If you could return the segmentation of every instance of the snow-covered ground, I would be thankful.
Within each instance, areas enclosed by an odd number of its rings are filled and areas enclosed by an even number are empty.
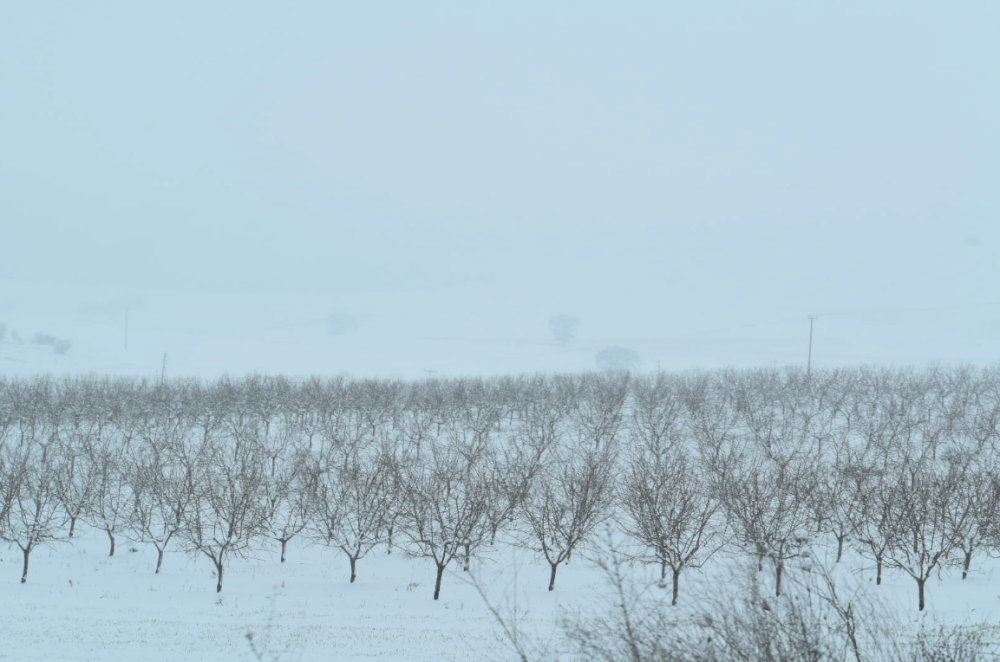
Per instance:
[[[495,295],[472,284],[443,291],[420,290],[347,294],[145,291],[124,294],[84,285],[49,285],[0,280],[0,322],[8,326],[0,346],[0,376],[87,373],[160,377],[166,357],[166,376],[211,378],[257,372],[298,376],[344,374],[406,378],[593,369],[595,353],[614,344],[639,351],[643,370],[802,364],[806,358],[809,312],[817,312],[813,365],[991,363],[1000,357],[1000,313],[995,305],[858,311],[764,311],[754,317],[720,313],[691,318],[665,300],[642,310],[605,301],[588,309],[586,295],[569,302]],[[216,595],[209,562],[177,553],[168,555],[162,574],[154,576],[155,550],[124,544],[108,559],[104,534],[85,528],[74,543],[36,550],[28,583],[19,586],[21,556],[17,549],[0,549],[0,659],[250,660],[255,658],[246,636],[251,631],[269,660],[507,660],[515,657],[479,594],[458,571],[447,575],[440,602],[431,599],[435,569],[427,562],[384,553],[361,560],[357,584],[348,584],[347,564],[339,553],[293,541],[287,563],[281,565],[271,549],[229,566],[223,594]],[[473,565],[494,604],[519,615],[525,631],[539,644],[560,652],[559,617],[607,603],[605,576],[581,559],[561,569],[556,592],[545,591],[549,568],[524,551],[501,545]],[[951,571],[928,582],[928,610],[918,615],[913,581],[890,571],[884,586],[870,590],[910,626],[930,620],[958,625],[983,624],[993,638],[1000,629],[1000,561],[979,558],[968,580]],[[681,608],[717,590],[733,559],[718,557],[704,569],[682,575]],[[546,320],[558,312],[580,315],[579,335],[563,347],[552,339]],[[336,312],[349,314],[358,325],[343,336],[327,334],[327,318]],[[838,570],[849,581],[873,578],[863,561],[852,555]],[[73,341],[67,354],[31,341],[37,332]],[[639,584],[653,579],[645,567],[629,570]],[[125,347],[125,305],[130,307]]]
[[[124,293],[94,286],[0,280],[0,322],[8,326],[6,341],[0,341],[0,375],[51,373],[160,376],[166,354],[166,376],[214,377],[256,372],[299,376],[341,374],[414,378],[530,372],[594,370],[596,353],[608,346],[625,346],[641,355],[641,370],[800,365],[806,363],[809,334],[807,314],[817,313],[812,364],[825,367],[867,364],[993,363],[1000,357],[1000,304],[917,307],[890,302],[878,309],[719,311],[666,297],[662,301],[590,300],[585,293],[567,301],[527,291],[521,296],[471,283],[435,289],[285,293],[273,292],[146,290]],[[554,340],[547,325],[550,316],[566,312],[580,317],[577,337],[563,346]],[[65,356],[30,342],[38,332],[73,342]],[[351,316],[357,326],[341,336],[327,334],[327,319],[336,312]],[[126,342],[125,305],[130,307]],[[11,341],[16,331],[24,342]]]
[[[432,601],[434,566],[425,561],[381,553],[361,560],[356,584],[349,584],[346,559],[327,548],[293,542],[284,565],[270,549],[259,552],[254,559],[231,563],[223,592],[217,595],[210,562],[178,553],[168,554],[160,575],[154,575],[155,550],[123,543],[109,559],[105,534],[84,527],[74,542],[36,550],[28,583],[20,586],[20,552],[6,548],[0,555],[0,659],[33,660],[253,660],[248,632],[270,660],[512,660],[516,658],[478,592],[456,566],[446,574],[440,601]],[[518,623],[536,646],[563,660],[569,659],[557,625],[560,618],[612,604],[606,576],[581,558],[561,568],[555,592],[547,592],[548,568],[525,551],[502,545],[473,563],[473,572],[498,610]],[[980,557],[968,579],[962,582],[959,572],[948,572],[928,582],[928,610],[917,612],[915,583],[899,573],[888,572],[881,588],[873,585],[874,570],[853,553],[835,571],[845,583],[860,583],[866,594],[884,604],[901,629],[916,628],[921,624],[981,625],[995,641],[1000,634],[1000,562]],[[720,579],[738,560],[720,556],[701,569],[683,573],[679,609],[690,609],[721,589]],[[628,567],[628,575],[640,585],[654,582],[649,567]],[[653,586],[652,595],[667,598],[668,592]],[[770,574],[765,567],[762,584],[769,587]],[[786,581],[793,581],[798,570],[789,570]],[[820,557],[832,550],[820,547]]]

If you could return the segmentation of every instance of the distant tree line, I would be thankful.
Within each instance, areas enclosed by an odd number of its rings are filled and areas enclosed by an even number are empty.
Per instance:
[[[271,544],[284,562],[291,544],[312,543],[340,550],[352,583],[359,563],[374,551],[426,558],[436,567],[434,598],[438,598],[446,568],[463,568],[503,544],[527,548],[549,567],[549,590],[556,587],[557,574],[606,524],[617,530],[630,562],[654,564],[676,605],[682,573],[724,553],[751,557],[779,595],[789,561],[805,556],[807,539],[826,541],[838,560],[847,549],[867,559],[877,584],[888,569],[912,577],[923,610],[926,581],[935,573],[955,567],[965,579],[974,560],[1000,550],[1000,367],[919,369],[872,367],[838,370],[767,369],[645,374],[614,372],[407,381],[383,379],[307,379],[255,376],[242,379],[154,381],[101,377],[0,379],[0,537],[23,552],[22,582],[27,581],[31,552],[39,546],[72,540],[81,521],[106,533],[112,556],[120,539],[156,548],[158,573],[167,551],[182,551],[211,560],[220,592],[228,562]]]

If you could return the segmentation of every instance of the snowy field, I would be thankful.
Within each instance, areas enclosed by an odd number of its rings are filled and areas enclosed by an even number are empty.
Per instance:
[[[1000,662],[1000,143],[1000,3],[670,2],[138,2],[26,1],[0,4],[0,660],[552,662]],[[353,583],[344,549],[366,550]],[[153,545],[168,545],[162,573]],[[677,604],[669,580],[682,567]]]
[[[269,552],[229,566],[225,591],[216,595],[211,563],[181,554],[168,554],[161,575],[153,575],[156,557],[153,548],[122,543],[113,558],[107,556],[107,540],[103,533],[85,528],[74,542],[36,551],[28,583],[19,586],[20,553],[5,549],[0,564],[3,598],[0,602],[0,660],[255,660],[246,635],[250,632],[266,660],[512,660],[516,657],[477,591],[455,567],[446,575],[440,601],[432,601],[434,565],[396,553],[362,559],[356,584],[348,583],[346,559],[326,548],[292,545],[285,565]],[[534,646],[558,660],[578,659],[560,633],[560,618],[598,611],[614,602],[606,575],[582,559],[562,568],[556,591],[545,591],[549,570],[526,553],[502,545],[473,564],[473,572],[498,610],[520,624]],[[928,582],[928,610],[917,613],[914,582],[890,571],[881,587],[872,585],[874,571],[850,553],[835,573],[846,585],[860,585],[863,593],[885,605],[897,628],[913,630],[940,623],[986,629],[988,638],[1000,642],[1000,561],[980,558],[966,581],[952,571]],[[718,594],[720,580],[738,561],[718,556],[702,570],[683,574],[678,610],[697,610],[710,591]],[[628,577],[654,601],[668,598],[645,567],[627,567]],[[761,582],[767,588],[770,575],[766,567]],[[817,555],[824,556],[831,550],[817,546]],[[788,570],[791,579],[802,570]]]
[[[437,288],[295,293],[137,289],[125,292],[82,284],[32,283],[0,278],[0,322],[7,325],[7,339],[0,341],[0,375],[61,374],[98,374],[160,377],[166,355],[166,376],[214,378],[259,373],[299,376],[347,374],[357,377],[392,377],[410,379],[537,372],[575,372],[595,369],[595,354],[609,345],[633,349],[641,359],[639,370],[805,365],[809,341],[808,314],[817,313],[812,365],[830,367],[868,364],[925,366],[932,363],[993,363],[1000,355],[1000,304],[992,302],[916,304],[897,300],[876,308],[818,310],[752,305],[716,310],[668,289],[662,302],[584,290],[571,297],[547,295],[544,290],[520,297],[476,282]],[[565,312],[580,318],[576,337],[564,345],[555,341],[548,327],[548,318]],[[31,341],[39,333],[73,342],[64,356]],[[349,315],[356,325],[341,336],[328,334],[327,323],[333,314]],[[12,341],[14,331],[23,342]]]
[[[519,307],[516,301],[493,299],[471,287],[448,291],[345,296],[167,292],[145,291],[126,296],[84,286],[53,288],[4,280],[0,296],[0,321],[7,324],[8,336],[0,345],[0,376],[81,374],[215,378],[224,374],[349,375],[419,379],[434,376],[592,370],[596,351],[613,344],[635,349],[643,359],[641,370],[803,364],[809,335],[804,314],[775,310],[742,324],[718,318],[637,321],[629,316],[590,317],[582,299],[564,310],[556,306]],[[347,562],[339,552],[293,540],[285,565],[270,548],[228,566],[224,592],[216,595],[212,565],[204,558],[169,552],[162,573],[154,576],[155,549],[123,542],[113,558],[108,558],[104,533],[84,527],[74,542],[36,550],[28,583],[19,585],[21,552],[4,547],[0,559],[0,659],[35,660],[364,660],[513,660],[518,658],[480,594],[454,564],[445,577],[441,600],[433,602],[434,566],[428,562],[382,551],[360,561],[358,582],[349,584]],[[813,365],[985,363],[1000,357],[1000,319],[994,306],[970,306],[951,310],[901,310],[820,316]],[[541,659],[580,660],[562,634],[562,620],[609,608],[614,602],[606,575],[582,557],[561,568],[556,591],[547,592],[548,567],[526,551],[503,545],[480,554],[472,566],[492,605],[521,627]],[[913,580],[889,570],[882,587],[873,586],[874,570],[852,551],[835,571],[847,586],[856,584],[889,612],[890,629],[915,631],[925,624],[980,628],[991,641],[1000,641],[1000,562],[979,556],[965,582],[953,569],[930,578],[925,612],[919,614]],[[696,614],[706,598],[732,587],[730,572],[746,560],[719,554],[701,570],[684,571],[677,613]],[[545,322],[558,311],[581,315],[580,335],[564,347],[552,339]],[[649,600],[666,600],[649,567],[628,567],[627,575]],[[327,334],[328,315],[348,311],[358,326],[342,336]],[[32,340],[37,332],[73,341],[64,355]],[[124,304],[130,302],[126,348]],[[771,577],[766,568],[761,580],[766,588]]]

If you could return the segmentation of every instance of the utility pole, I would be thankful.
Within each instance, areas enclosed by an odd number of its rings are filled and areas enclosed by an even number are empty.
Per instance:
[[[125,308],[125,314],[124,337],[124,349],[127,350],[128,342],[128,334],[129,312],[129,308],[127,305]]]
[[[162,363],[160,381],[162,385],[165,380],[165,374],[167,366],[167,353],[165,352],[163,356],[163,360]]]
[[[811,375],[811,361],[813,338],[813,329],[814,323],[819,317],[815,315],[807,315],[810,322],[809,343],[807,365],[807,377]]]

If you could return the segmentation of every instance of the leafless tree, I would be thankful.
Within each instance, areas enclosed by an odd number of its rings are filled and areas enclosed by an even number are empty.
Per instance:
[[[475,457],[471,460],[453,449],[440,445],[431,447],[430,453],[422,461],[398,465],[405,488],[403,515],[408,542],[407,551],[411,556],[431,559],[436,565],[434,600],[439,598],[444,571],[453,560],[460,558],[464,560],[466,570],[472,553],[489,540],[488,512],[492,498],[488,474]]]
[[[306,529],[313,506],[312,501],[314,493],[313,476],[309,471],[308,452],[301,451],[282,463],[280,468],[268,470],[264,484],[264,495],[267,511],[267,536],[277,541],[280,545],[280,562],[285,563],[288,543]]]
[[[21,583],[26,583],[28,574],[30,554],[36,547],[59,540],[59,530],[64,523],[53,488],[53,466],[47,448],[41,444],[34,444],[29,448],[23,449],[8,461],[8,477],[4,480],[13,485],[17,474],[21,474],[16,494],[5,525],[2,529],[4,539],[16,545],[23,553],[23,568]]]
[[[94,396],[95,384],[79,379],[67,379],[57,385],[57,393],[51,414],[58,420],[56,439],[59,445],[55,457],[57,468],[55,475],[55,488],[57,497],[66,513],[69,524],[68,537],[74,537],[78,520],[88,514],[92,507],[95,485],[88,475],[89,466],[86,449],[102,436],[107,425],[106,406]]]
[[[609,518],[614,499],[616,454],[616,448],[606,446],[599,449],[562,448],[546,469],[540,472],[522,506],[522,518],[527,527],[526,545],[545,559],[550,567],[549,591],[554,590],[556,575],[559,566],[570,559],[575,549],[587,539],[597,526]]]
[[[913,370],[865,367],[857,370],[847,406],[851,420],[852,435],[860,451],[879,467],[896,465],[904,458],[916,459],[926,454],[932,454],[937,436],[931,426],[932,422],[926,404],[927,392],[933,382]],[[930,443],[925,447],[921,442],[925,432],[929,433]]]
[[[856,493],[849,498],[858,500],[863,506],[851,514],[855,517],[855,549],[863,556],[871,559],[876,565],[876,585],[881,585],[889,547],[898,532],[896,515],[898,495],[895,490],[894,475],[886,469],[877,466],[867,467],[859,467],[854,468],[851,488]]]
[[[727,464],[714,467],[715,493],[724,507],[729,521],[738,534],[738,539],[749,551],[757,556],[760,570],[765,557],[775,564],[775,596],[781,596],[783,572],[787,561],[801,555],[802,545],[808,538],[806,531],[809,520],[808,498],[815,483],[813,468],[803,457],[795,455],[781,457],[776,454],[769,458],[733,454]]]
[[[133,495],[129,479],[124,473],[128,465],[124,463],[122,449],[112,440],[104,439],[99,445],[95,444],[86,449],[86,458],[87,466],[86,479],[93,489],[93,494],[87,516],[91,525],[105,532],[109,540],[109,556],[114,556],[116,549],[116,535],[127,526],[133,506]]]
[[[314,492],[312,500],[311,536],[324,544],[339,549],[347,556],[350,566],[350,582],[355,583],[357,576],[357,562],[386,539],[386,523],[395,504],[392,491],[394,487],[393,467],[385,456],[364,456],[360,451],[353,451],[343,458],[327,458],[314,465],[311,471],[314,476]]]
[[[17,394],[20,390],[19,384],[11,382],[4,378],[0,377],[0,539],[3,539],[2,532],[7,522],[7,518],[14,503],[24,474],[20,469],[18,454],[11,454],[9,450],[13,440],[20,430],[17,412]]]
[[[568,408],[569,412],[567,434],[574,438],[574,442],[584,446],[600,447],[614,445],[623,429],[626,404],[630,392],[631,375],[626,372],[611,372],[602,374],[586,373],[580,377],[572,406]]]
[[[894,485],[897,496],[893,515],[897,533],[890,539],[886,554],[888,566],[902,570],[916,581],[918,589],[918,611],[925,609],[925,584],[935,570],[952,562],[950,555],[957,546],[956,530],[964,529],[964,525],[949,518],[949,505],[955,498],[964,468],[951,467],[944,471],[937,471],[923,464],[909,463],[901,468],[895,475]]]
[[[78,520],[92,509],[95,485],[86,473],[88,466],[86,457],[80,448],[71,442],[63,442],[56,455],[55,486],[56,496],[66,514],[69,524],[68,537],[73,538]]]
[[[217,579],[217,593],[222,591],[224,570],[227,560],[232,557],[245,557],[266,532],[268,510],[265,495],[266,466],[265,457],[259,448],[245,438],[236,436],[209,444],[199,452],[203,460],[193,499],[182,534],[186,541],[188,550],[208,557],[215,567]]]
[[[987,449],[995,453],[1000,443],[1000,367],[990,366],[977,371],[967,368],[957,369],[951,381],[956,395],[958,413],[956,423],[956,433],[972,441],[980,451]]]
[[[580,320],[574,316],[563,314],[550,317],[549,323],[549,327],[554,337],[559,343],[564,345],[575,337],[576,332],[576,328]]]
[[[971,453],[956,452],[945,456],[946,464],[955,482],[953,492],[946,502],[944,515],[957,551],[961,553],[962,580],[967,578],[974,555],[979,551],[994,549],[997,541],[996,535],[1000,514],[1000,493],[997,489],[997,466],[992,454],[975,455]]]
[[[132,496],[132,511],[128,523],[135,541],[153,545],[157,551],[156,574],[161,571],[165,552],[171,541],[183,531],[194,503],[202,468],[202,459],[196,455],[199,449],[187,435],[188,428],[181,418],[172,422],[161,419],[158,426],[149,431],[145,443],[130,454],[127,475]]]
[[[288,543],[305,529],[310,508],[311,488],[309,474],[306,470],[310,448],[302,443],[309,440],[314,427],[296,404],[294,383],[282,377],[267,378],[252,376],[239,385],[241,406],[245,411],[243,423],[232,428],[233,434],[250,436],[254,444],[260,448],[267,466],[264,488],[268,511],[268,536],[280,543],[280,562],[285,563]]]
[[[17,546],[23,554],[22,583],[27,581],[31,553],[36,547],[60,540],[59,530],[63,524],[63,517],[54,488],[54,445],[51,441],[55,435],[50,404],[52,396],[51,383],[45,379],[36,379],[17,388],[10,403],[16,407],[8,413],[16,416],[17,433],[0,446],[0,464],[4,472],[0,475],[0,495],[3,499],[0,526],[0,538]]]
[[[686,459],[686,454],[675,449],[653,447],[636,452],[628,460],[619,489],[619,501],[623,508],[622,529],[651,552],[653,556],[643,558],[660,566],[661,581],[666,582],[667,570],[671,570],[672,606],[677,604],[680,573],[687,567],[700,567],[725,544],[725,521],[720,515],[720,504],[710,493],[695,464]]]
[[[825,508],[825,517],[826,529],[835,537],[837,544],[836,563],[842,560],[845,543],[849,541],[852,536],[856,536],[864,518],[872,514],[867,496],[867,490],[873,480],[873,470],[862,455],[854,451],[847,442],[836,443],[833,460],[822,462],[817,473],[817,489],[814,499],[818,508]]]
[[[517,434],[510,434],[492,448],[486,461],[490,491],[493,496],[486,515],[490,532],[490,545],[494,544],[500,530],[513,523],[539,472],[543,469],[547,448],[534,445],[531,438]]]

